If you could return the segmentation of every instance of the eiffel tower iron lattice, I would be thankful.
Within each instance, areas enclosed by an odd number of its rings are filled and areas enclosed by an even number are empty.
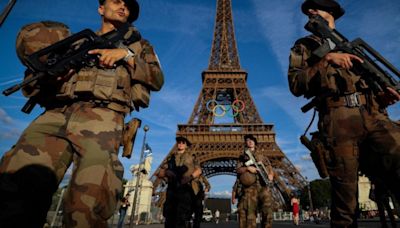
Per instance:
[[[239,58],[234,31],[231,0],[217,0],[217,7],[213,41],[208,69],[202,72],[202,88],[189,120],[187,124],[178,124],[177,136],[183,136],[189,139],[192,144],[190,151],[200,162],[203,174],[207,177],[219,175],[231,175],[236,176],[236,166],[238,157],[244,152],[244,135],[253,134],[258,140],[257,150],[262,152],[272,165],[275,175],[275,184],[272,190],[274,199],[277,208],[287,208],[290,204],[290,194],[294,191],[302,190],[306,186],[307,182],[278,146],[275,139],[274,125],[264,123],[257,110],[247,86],[247,72],[240,67]],[[166,187],[156,176],[152,176],[156,205],[161,207],[165,194],[162,194]],[[218,123],[219,118],[225,120],[230,118],[231,124]],[[165,162],[176,149],[176,143],[164,160]]]

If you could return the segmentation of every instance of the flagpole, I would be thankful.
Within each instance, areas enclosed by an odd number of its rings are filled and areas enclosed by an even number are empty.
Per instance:
[[[144,132],[144,135],[142,147],[140,156],[138,169],[136,173],[136,184],[133,202],[132,207],[131,215],[130,220],[129,228],[132,228],[134,224],[134,219],[136,211],[137,203],[137,199],[138,195],[141,172],[141,169],[144,152],[146,139],[146,134],[149,129],[149,128],[146,124],[143,128]],[[139,213],[138,216],[139,218]]]

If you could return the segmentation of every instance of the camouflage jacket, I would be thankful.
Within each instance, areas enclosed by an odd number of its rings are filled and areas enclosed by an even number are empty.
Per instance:
[[[291,49],[289,61],[288,77],[290,90],[295,96],[299,96],[304,95],[304,97],[309,98],[329,92],[340,95],[348,94],[367,89],[368,87],[364,80],[350,70],[345,69],[329,64],[323,65],[325,64],[321,61],[312,65],[308,64],[307,60],[311,55],[312,51],[318,47],[322,41],[318,37],[311,35],[297,40],[293,47]]]
[[[192,175],[196,168],[201,168],[200,165],[197,160],[190,152],[186,151],[182,154],[174,153],[176,166],[179,167],[185,166],[187,167],[187,171],[183,174],[183,177],[188,177]],[[195,194],[199,193],[200,187],[198,181],[191,181],[190,184]],[[171,158],[171,157],[164,161],[160,167],[165,170],[169,169],[168,168],[168,163]]]
[[[135,63],[133,67],[126,64],[119,64],[114,68],[108,69],[97,67],[87,67],[82,69],[70,77],[69,80],[58,85],[46,83],[35,83],[28,86],[23,89],[23,94],[27,97],[35,97],[39,104],[47,108],[52,106],[56,103],[63,103],[78,100],[93,100],[97,102],[105,102],[109,108],[117,111],[127,113],[135,109],[137,110],[141,107],[145,108],[149,106],[150,91],[159,91],[164,83],[164,79],[160,64],[156,54],[153,48],[147,40],[143,39],[128,46],[135,54]],[[25,77],[30,77],[29,72]]]
[[[198,182],[199,189],[200,188],[204,190],[207,189],[210,190],[211,187],[209,182],[205,176],[203,175],[201,175],[197,178],[195,178],[195,181]]]
[[[259,162],[261,161],[264,165],[266,168],[268,173],[273,173],[272,167],[270,165],[267,156],[266,158],[262,151],[263,150],[259,150],[255,149],[252,153],[255,159]],[[241,154],[237,163],[236,169],[238,170],[239,169],[246,166],[246,162],[250,159],[247,154],[246,155],[244,151],[243,154]],[[256,184],[260,184],[264,185],[264,183],[262,180],[260,175],[255,175],[254,173],[255,177],[255,180]],[[244,184],[240,182],[240,175],[242,174],[237,173],[239,179],[239,183]],[[245,171],[249,173],[251,172],[247,171]]]

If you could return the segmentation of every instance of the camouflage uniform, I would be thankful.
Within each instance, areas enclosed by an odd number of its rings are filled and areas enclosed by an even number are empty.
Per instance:
[[[197,182],[198,190],[194,188],[193,195],[193,202],[192,209],[194,213],[193,226],[193,228],[199,228],[203,215],[203,210],[204,208],[203,201],[205,197],[205,191],[203,190],[207,189],[210,190],[210,185],[207,179],[204,175],[200,175],[199,177],[193,180],[193,181]]]
[[[185,166],[187,169],[183,174],[181,179],[175,178],[168,178],[168,184],[166,200],[163,207],[163,214],[165,218],[165,228],[182,228],[189,227],[189,223],[191,219],[192,213],[192,208],[193,196],[196,192],[197,195],[199,189],[198,182],[192,180],[186,183],[181,183],[182,179],[191,177],[191,176],[195,169],[200,168],[199,164],[192,154],[186,151],[181,154],[177,153],[173,154],[168,160],[161,165],[162,169],[169,170],[168,163],[171,159],[175,159],[177,170]]]
[[[376,96],[368,87],[367,83],[358,75],[351,71],[329,64],[325,66],[319,63],[309,66],[306,60],[311,56],[312,44],[321,43],[320,38],[313,36],[309,36],[297,41],[291,50],[288,76],[290,89],[295,96],[303,95],[307,98],[316,97],[322,97],[325,92],[332,91],[334,95],[324,98],[317,107],[319,114],[318,128],[323,137],[324,144],[329,153],[329,159],[327,159],[328,172],[332,186],[332,194],[331,223],[332,227],[350,227],[356,224],[355,216],[357,205],[357,185],[360,157],[364,157],[369,163],[363,171],[373,175],[377,175],[381,177],[394,188],[394,192],[400,193],[400,189],[397,187],[400,180],[400,127],[389,120],[386,110],[380,107]],[[346,96],[357,96],[361,104],[352,107],[346,103]]]
[[[263,183],[260,176],[256,174],[256,179],[254,183],[249,186],[247,184],[241,183],[241,193],[236,193],[240,196],[238,205],[239,223],[239,228],[254,228],[258,225],[256,225],[257,212],[259,211],[261,214],[261,228],[272,228],[272,196],[271,189]],[[246,165],[244,164],[248,159],[247,155],[243,154],[239,159],[237,167],[238,169]],[[263,156],[257,152],[257,150],[253,153],[257,161],[264,161]]]
[[[84,68],[71,76],[69,80],[58,85],[53,85],[48,82],[34,84],[24,90],[25,95],[35,97],[39,104],[45,108],[45,112],[38,117],[27,127],[14,147],[3,156],[0,165],[0,202],[0,227],[42,227],[50,204],[52,195],[63,178],[68,167],[73,163],[72,175],[64,200],[64,227],[107,227],[107,221],[115,210],[122,187],[123,167],[118,158],[118,153],[123,132],[125,115],[134,109],[134,88],[138,84],[151,90],[156,87],[160,89],[163,83],[163,77],[158,60],[150,44],[145,39],[128,46],[136,52],[134,68],[121,63],[112,69],[105,69],[97,67]]]

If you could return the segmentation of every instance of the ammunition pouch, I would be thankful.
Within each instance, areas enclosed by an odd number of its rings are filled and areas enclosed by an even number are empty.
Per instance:
[[[321,178],[325,178],[329,176],[326,163],[327,164],[330,160],[329,156],[329,152],[325,147],[323,143],[320,138],[321,136],[319,132],[315,132],[311,133],[312,137],[311,141],[304,135],[303,134],[300,138],[301,143],[309,149],[311,153],[310,154],[313,161],[316,167]]]
[[[125,124],[123,134],[122,142],[123,150],[122,157],[126,157],[129,158],[131,157],[134,144],[137,132],[141,125],[141,120],[136,118],[134,118]]]
[[[146,108],[149,106],[150,98],[150,90],[142,84],[138,83],[135,83],[131,88],[131,93],[132,101],[136,110],[139,110],[139,107]]]

